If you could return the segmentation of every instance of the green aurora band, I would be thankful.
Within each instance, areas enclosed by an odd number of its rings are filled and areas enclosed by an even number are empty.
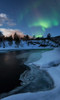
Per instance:
[[[53,26],[58,26],[59,24],[58,20],[56,19],[50,20],[52,19],[40,19],[36,21],[31,24],[29,24],[29,27],[37,27],[41,26],[42,30],[45,31],[45,29],[50,28]]]
[[[25,21],[27,22],[27,26],[30,30],[32,27],[38,28],[36,27],[40,27],[42,31],[43,32],[37,32],[35,33],[36,37],[39,37],[37,36],[42,37],[46,30],[46,29],[51,28],[54,26],[58,26],[60,23],[59,18],[60,20],[60,15],[55,5],[54,9],[52,5],[52,7],[50,7],[50,11],[48,15],[47,12],[45,16],[44,17],[44,12],[46,12],[44,8],[43,12],[40,12],[38,8],[39,8],[43,1],[43,0],[38,1],[38,0],[34,3],[34,1],[31,6],[29,5],[25,8],[27,9],[23,9],[25,10],[21,13],[20,14],[18,20],[19,23],[23,23],[22,22],[25,16],[26,17],[27,17],[29,13],[30,13],[35,10],[35,12],[33,12],[34,14],[34,17],[30,17],[29,20]],[[29,14],[32,16],[33,16],[33,15]],[[32,10],[33,8],[34,10]],[[37,29],[37,31],[38,31],[38,30]],[[32,33],[33,33],[33,32],[32,31]],[[36,36],[36,34],[37,34],[37,35]]]
[[[40,6],[40,1],[43,1],[41,0],[37,2],[37,1],[31,3],[33,4],[29,5],[25,8],[24,9],[21,14],[20,12],[19,15],[17,19],[18,19],[18,23],[22,23],[21,22],[23,19],[31,10],[36,8]]]

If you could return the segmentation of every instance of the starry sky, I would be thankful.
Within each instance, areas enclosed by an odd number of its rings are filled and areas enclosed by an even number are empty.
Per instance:
[[[52,36],[55,36],[60,35],[60,0],[0,0],[0,28],[9,29],[13,29],[17,30],[15,29],[22,31],[24,34],[28,34],[32,36],[34,35],[37,36],[45,36],[49,33],[51,33]]]

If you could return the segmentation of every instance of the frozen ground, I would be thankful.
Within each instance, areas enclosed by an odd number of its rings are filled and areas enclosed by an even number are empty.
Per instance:
[[[50,90],[45,91],[41,91],[33,93],[29,92],[27,93],[23,93],[10,96],[3,99],[1,100],[60,100],[60,48],[57,48],[51,51],[48,51],[42,54],[42,56],[40,60],[33,62],[25,63],[28,64],[30,66],[35,65],[33,66],[38,67],[39,71],[40,69],[43,70],[47,71],[52,78],[54,82],[54,88]],[[26,73],[28,77],[30,75]],[[29,80],[26,81],[29,82]]]
[[[49,40],[46,40],[45,42],[42,40],[34,40],[26,41],[20,40],[22,41],[18,44],[15,43],[15,41],[10,42],[6,41],[3,43],[2,41],[0,44],[0,51],[4,50],[2,51],[8,50],[6,51],[11,50],[25,50],[30,49],[28,50],[33,49],[51,49],[55,47],[56,47],[60,46],[58,44],[53,42]],[[45,45],[45,46],[44,47],[44,45]]]

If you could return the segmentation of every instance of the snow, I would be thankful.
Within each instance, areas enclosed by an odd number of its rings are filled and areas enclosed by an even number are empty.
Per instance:
[[[39,58],[41,59],[37,61],[32,63],[30,61],[29,64],[30,66],[34,64],[35,65],[37,66],[35,67],[40,66],[39,69],[40,70],[41,69],[47,71],[54,81],[54,88],[48,91],[49,90],[45,91],[41,91],[33,93],[27,92],[29,93],[25,93],[17,94],[7,97],[1,100],[60,100],[60,55],[59,57],[60,53],[60,48],[56,48],[56,49],[49,51],[46,52],[42,54],[42,58]]]
[[[4,44],[2,41],[0,44],[0,51],[3,50],[8,50],[6,51],[11,50],[21,50],[34,49],[53,49],[53,48],[58,46],[59,45],[51,41],[47,42],[48,41],[44,42],[43,40],[31,40],[25,41],[21,40],[20,44],[16,45],[15,41],[8,42],[10,41],[4,41]],[[43,46],[41,46],[42,43]],[[5,48],[4,46],[5,44]],[[45,45],[47,46],[44,46]]]
[[[59,51],[57,50],[60,50],[56,48],[55,50],[49,51],[45,53],[43,53],[42,58],[36,62],[33,62],[33,64],[40,66],[40,68],[44,67],[45,66],[46,67],[50,65],[50,62],[52,65],[53,61],[55,63],[57,63],[57,61],[60,61]]]

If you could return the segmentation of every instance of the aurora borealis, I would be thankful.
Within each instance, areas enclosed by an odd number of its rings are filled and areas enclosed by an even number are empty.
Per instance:
[[[11,18],[14,22],[15,24],[16,22],[16,26],[8,26],[4,25],[0,27],[2,28],[3,27],[19,29],[20,30],[26,34],[28,34],[32,36],[33,35],[37,36],[35,37],[39,36],[43,36],[47,34],[47,33],[51,33],[51,35],[59,35],[60,33],[60,0],[4,0],[6,1],[1,0],[0,3],[1,1],[0,8],[1,6],[0,13],[4,13],[8,15],[10,19]]]

